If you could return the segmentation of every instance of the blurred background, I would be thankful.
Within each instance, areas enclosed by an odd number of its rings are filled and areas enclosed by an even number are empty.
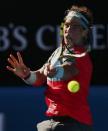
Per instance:
[[[25,84],[21,79],[17,77],[6,69],[6,65],[8,64],[7,59],[10,53],[16,55],[16,51],[20,51],[24,60],[25,64],[33,70],[36,70],[42,66],[54,50],[58,47],[59,43],[59,27],[64,18],[65,12],[72,4],[76,4],[88,6],[92,10],[94,18],[94,25],[92,30],[93,34],[93,42],[91,46],[91,50],[90,54],[93,62],[94,69],[92,78],[91,82],[90,93],[89,99],[94,118],[94,127],[95,131],[104,131],[108,130],[107,124],[108,118],[108,76],[107,78],[108,70],[108,60],[107,62],[108,54],[108,25],[107,8],[107,4],[105,0],[101,1],[81,0],[61,0],[57,1],[53,0],[48,0],[42,1],[44,0],[30,1],[16,1],[18,0],[11,1],[7,1],[3,0],[5,1],[1,1],[0,5],[0,131],[35,131],[36,123],[44,119],[45,119],[44,113],[45,109],[44,96],[45,85],[42,87],[37,88],[31,87]]]

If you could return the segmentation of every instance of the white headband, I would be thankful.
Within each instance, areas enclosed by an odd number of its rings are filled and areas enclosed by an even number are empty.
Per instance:
[[[71,18],[76,17],[80,19],[81,24],[84,28],[88,28],[89,22],[85,17],[85,16],[78,12],[74,11],[71,11],[67,14],[66,19],[73,19]]]

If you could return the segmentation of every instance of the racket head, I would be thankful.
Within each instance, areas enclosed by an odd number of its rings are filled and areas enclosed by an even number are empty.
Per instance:
[[[59,59],[61,55],[62,51],[62,46],[61,46],[57,48],[51,60],[51,65],[54,66]]]

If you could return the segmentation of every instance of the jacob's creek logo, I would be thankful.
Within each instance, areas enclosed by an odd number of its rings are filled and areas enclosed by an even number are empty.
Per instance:
[[[21,51],[26,50],[29,45],[33,44],[37,47],[44,51],[49,51],[54,49],[56,45],[56,47],[58,47],[60,43],[60,27],[59,25],[55,26],[49,25],[44,25],[32,30],[28,30],[31,29],[24,25],[17,25],[13,23],[10,23],[6,26],[0,26],[0,52],[2,52],[6,51],[10,49],[12,49],[16,51]],[[97,50],[101,50],[108,49],[108,25],[98,24],[96,25],[94,25],[92,29],[93,37],[93,41],[91,47],[92,49]],[[53,38],[52,40],[49,36],[45,41],[44,38],[46,36],[46,32],[48,32],[55,36],[56,40],[54,41],[57,43],[54,43]],[[47,40],[49,40],[50,38],[51,44],[47,44],[49,43]],[[30,42],[31,39],[35,42],[34,43]],[[32,35],[30,34],[34,34]],[[31,38],[29,37],[31,36]]]

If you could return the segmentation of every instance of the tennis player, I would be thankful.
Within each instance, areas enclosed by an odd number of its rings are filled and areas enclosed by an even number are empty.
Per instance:
[[[63,30],[63,37],[62,42],[60,45],[54,52],[45,64],[39,69],[35,71],[31,71],[24,63],[21,54],[18,52],[16,57],[11,54],[10,55],[8,59],[10,66],[7,66],[7,69],[15,74],[21,78],[25,82],[30,85],[36,86],[37,87],[43,85],[46,81],[48,86],[46,88],[45,97],[47,108],[47,109],[45,113],[48,118],[48,120],[41,121],[41,122],[37,124],[37,127],[38,131],[92,131],[92,125],[93,121],[92,119],[92,115],[88,101],[88,96],[91,79],[92,73],[92,64],[91,59],[89,55],[88,48],[91,41],[90,36],[91,36],[92,18],[92,14],[90,10],[86,7],[84,6],[80,6],[72,5],[72,7],[68,10],[66,15],[64,19]],[[69,91],[67,87],[68,83],[73,80],[77,81],[80,85],[80,89],[76,93],[72,92]]]

